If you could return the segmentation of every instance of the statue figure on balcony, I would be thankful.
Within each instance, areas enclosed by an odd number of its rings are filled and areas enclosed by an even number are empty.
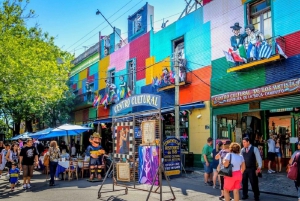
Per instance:
[[[247,36],[244,41],[244,45],[247,53],[247,58],[249,62],[253,61],[258,60],[264,57],[268,58],[271,54],[271,48],[265,49],[263,49],[262,46],[268,46],[265,40],[265,38],[263,34],[260,31],[256,30],[253,24],[250,24],[246,26],[245,29]]]
[[[124,77],[122,74],[119,78],[120,79],[119,92],[119,99],[121,100],[126,98],[130,96],[130,89],[127,84],[127,82],[125,82]]]
[[[240,29],[243,27],[240,27],[239,22],[236,22],[233,26],[229,27],[232,28],[232,31],[234,35],[230,38],[231,45],[234,51],[238,50],[239,48],[239,47],[243,46],[244,38],[245,38],[245,34],[240,34]]]

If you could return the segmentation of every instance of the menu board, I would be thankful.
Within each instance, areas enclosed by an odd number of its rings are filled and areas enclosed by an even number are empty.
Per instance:
[[[155,125],[156,121],[154,120],[150,120],[148,121],[143,121],[142,124],[142,144],[145,145],[155,145]]]
[[[164,167],[165,171],[168,176],[176,175],[180,175],[181,173],[181,143],[179,139],[173,137],[171,138],[167,138],[163,143],[164,163]]]
[[[117,164],[116,168],[117,166],[117,180],[120,181],[126,181],[130,182],[130,167],[129,163],[117,163],[116,166]]]

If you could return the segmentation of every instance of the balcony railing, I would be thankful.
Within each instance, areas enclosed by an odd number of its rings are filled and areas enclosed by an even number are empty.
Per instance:
[[[76,96],[74,101],[75,105],[75,107],[88,105],[92,105],[94,100],[94,96],[95,96],[93,92],[87,92],[83,94],[81,94]]]
[[[249,51],[243,47],[239,48],[237,51],[229,52],[229,56],[232,56],[232,59],[236,62],[232,62],[228,61],[229,67],[227,71],[227,73],[239,71],[246,69],[263,64],[264,64],[276,61],[288,57],[285,55],[286,49],[286,45],[285,38],[280,36],[279,36],[271,38],[267,39],[266,38],[266,42],[262,42],[259,44],[253,45],[250,47],[251,51]],[[239,61],[239,60],[243,60],[244,61]]]

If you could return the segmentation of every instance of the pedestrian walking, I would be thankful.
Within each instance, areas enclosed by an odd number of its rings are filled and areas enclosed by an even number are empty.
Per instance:
[[[2,173],[4,169],[6,166],[7,161],[6,159],[6,155],[8,151],[10,148],[10,144],[6,143],[8,144],[5,144],[5,149],[2,150],[0,156],[0,179],[2,174]]]
[[[272,163],[275,162],[275,155],[276,157],[275,150],[275,141],[273,135],[270,135],[268,141],[267,139],[268,149],[268,161],[269,159],[268,166],[268,173],[271,174],[276,172],[273,170],[272,169]]]
[[[17,167],[17,163],[13,162],[12,161],[11,168],[9,171],[10,178],[9,181],[11,185],[11,191],[14,191],[15,186],[18,182],[18,179],[20,171]]]
[[[276,140],[275,149],[275,157],[276,167],[276,171],[280,173],[282,170],[282,166],[281,159],[283,155],[283,151],[282,146],[280,139],[281,138],[277,138]]]
[[[212,148],[213,140],[210,136],[207,140],[207,144],[205,144],[202,150],[202,153],[201,160],[203,164],[205,173],[204,174],[204,180],[206,185],[210,185],[211,186],[213,185],[212,178],[213,169],[212,168],[212,164],[213,160],[212,155],[213,146]]]
[[[244,148],[241,151],[242,155],[244,158],[246,168],[244,172],[243,173],[242,183],[243,187],[243,193],[242,200],[248,199],[248,180],[250,180],[250,182],[254,196],[255,201],[259,201],[260,192],[259,191],[258,178],[257,174],[261,172],[262,163],[262,159],[259,152],[258,148],[251,145],[248,137],[244,137],[246,138],[243,138],[243,144]],[[256,164],[258,164],[258,167],[256,167]]]
[[[14,143],[11,148],[12,149],[9,149],[6,155],[7,165],[6,165],[10,170],[12,166],[12,163],[14,163],[18,164],[19,160],[19,149],[18,144]]]
[[[231,143],[231,142],[232,141],[229,140],[225,141],[225,142],[222,147],[222,150],[216,155],[215,159],[218,159],[219,161],[218,172],[219,170],[219,169],[224,168],[223,161],[226,155],[230,152],[229,147]],[[224,176],[221,176],[220,174],[221,188],[221,197],[220,195],[219,199],[222,200],[225,198],[224,195]]]
[[[214,158],[216,157],[216,156],[222,149],[223,144],[222,141],[219,141],[217,144],[215,150],[214,148],[212,152],[213,160],[212,164],[213,172],[213,187],[215,190],[216,186],[217,177],[218,179],[219,185],[221,185],[220,176],[218,176],[218,173],[217,168],[219,164],[219,160]]]
[[[23,175],[23,189],[31,189],[30,180],[33,175],[34,163],[37,167],[38,165],[38,154],[35,147],[33,145],[33,141],[30,137],[27,141],[26,146],[25,146],[21,149],[20,156],[20,165],[22,165]]]
[[[50,169],[50,181],[49,185],[52,186],[56,185],[55,184],[54,181],[54,177],[58,163],[58,161],[60,157],[60,150],[57,145],[57,143],[56,141],[52,141],[51,140],[50,145],[48,152],[46,154],[50,157],[50,161],[49,165]]]
[[[234,191],[233,192],[234,201],[239,201],[239,190],[241,187],[242,175],[245,169],[245,162],[243,156],[240,155],[241,148],[239,144],[237,143],[231,143],[230,147],[229,148],[230,153],[227,153],[223,162],[224,167],[228,167],[230,163],[231,164],[233,165],[232,170],[232,177],[224,176],[224,191],[225,201],[230,201],[230,191]]]
[[[297,191],[298,201],[300,201],[300,157],[298,157],[298,161],[294,161],[296,162],[297,162],[298,172],[297,177],[297,181],[296,179],[295,184]],[[298,141],[297,145],[297,149],[299,149],[295,151],[291,157],[289,161],[289,165],[292,165],[293,163],[297,154],[300,153],[300,141]]]

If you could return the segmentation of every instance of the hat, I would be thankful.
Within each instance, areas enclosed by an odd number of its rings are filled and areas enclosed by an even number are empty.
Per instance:
[[[96,132],[95,131],[91,137],[96,138],[100,138],[101,139],[102,138],[99,133]]]
[[[234,30],[240,30],[242,27],[239,26],[239,22],[236,22],[233,27],[232,25],[230,28],[232,28]]]
[[[213,141],[213,138],[209,137],[207,140],[207,142],[209,142]]]
[[[222,146],[223,144],[222,140],[221,142],[220,140],[217,144],[217,145]]]
[[[224,144],[225,145],[230,145],[231,143],[231,141],[230,140],[226,140]]]
[[[13,162],[10,164],[13,166],[17,166],[17,163]]]

